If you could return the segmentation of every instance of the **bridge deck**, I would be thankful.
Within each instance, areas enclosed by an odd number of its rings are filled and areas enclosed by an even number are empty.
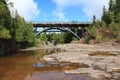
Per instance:
[[[33,23],[33,26],[36,27],[86,27],[92,24],[90,23],[77,23],[79,22],[76,23],[70,22],[66,23],[68,22],[64,23],[66,22],[62,23],[57,22],[59,23],[54,23],[50,22],[52,23]]]

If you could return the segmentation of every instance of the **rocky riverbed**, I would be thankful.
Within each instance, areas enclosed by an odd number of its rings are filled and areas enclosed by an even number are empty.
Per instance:
[[[73,70],[65,71],[65,73],[77,73],[90,74],[92,77],[97,79],[98,80],[107,80],[105,79],[112,80],[120,80],[120,44],[114,43],[104,43],[106,44],[102,43],[104,44],[91,45],[81,44],[69,44],[59,45],[55,47],[61,49],[61,52],[59,52],[52,54],[44,56],[45,61],[46,60],[49,60],[53,58],[53,57],[57,59],[59,61],[66,61],[76,63],[88,65],[90,67],[84,68],[84,67],[76,69],[78,70]]]

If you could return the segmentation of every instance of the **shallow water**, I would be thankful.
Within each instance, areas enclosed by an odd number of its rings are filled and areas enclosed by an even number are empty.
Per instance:
[[[26,80],[96,80],[92,78],[88,75],[86,74],[67,74],[63,72],[59,72],[55,71],[56,72],[36,72],[31,76],[32,75],[27,75]]]
[[[36,67],[33,65],[40,63],[36,60],[38,57],[38,56],[35,55],[38,55],[38,53],[40,58],[41,57],[45,54],[43,54],[39,51],[21,51],[23,52],[19,52],[15,54],[2,57],[0,57],[0,80],[96,80],[92,78],[88,75],[90,74],[67,74],[62,71],[67,70],[69,70],[79,68],[78,63],[77,65],[75,64],[74,66],[70,64],[71,65],[61,66],[63,67],[59,66],[55,66],[57,67],[50,66],[48,65],[47,67],[43,65],[42,66],[40,65],[37,67]],[[50,65],[52,64],[54,63],[50,63]],[[67,64],[69,63],[65,63],[63,64]]]

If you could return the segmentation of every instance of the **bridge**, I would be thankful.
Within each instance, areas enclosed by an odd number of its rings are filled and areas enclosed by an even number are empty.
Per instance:
[[[89,27],[92,23],[88,22],[84,23],[76,22],[41,22],[39,23],[33,23],[34,29],[35,27],[36,36],[41,34],[43,32],[61,32],[61,31],[65,32],[69,32],[73,34],[76,38],[80,39],[80,36],[78,34],[78,29],[81,28],[82,32],[82,36],[85,32],[85,27]],[[43,30],[42,31],[38,31],[38,28],[43,28]],[[74,31],[70,30],[73,28],[76,30]],[[55,31],[56,29],[58,31]],[[52,31],[53,29],[54,31]]]

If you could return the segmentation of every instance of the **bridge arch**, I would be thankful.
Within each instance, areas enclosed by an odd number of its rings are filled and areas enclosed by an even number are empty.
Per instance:
[[[67,32],[70,33],[68,32],[72,33],[79,41],[80,37],[76,34],[78,33],[76,33],[71,30],[67,28],[62,28],[58,27],[60,28],[56,27],[58,28],[54,27],[50,27],[52,28],[47,28],[43,30],[38,32],[37,34],[36,32],[36,36],[40,35],[41,33],[46,32],[49,30],[56,29],[62,31]]]
[[[55,29],[62,31],[69,32],[73,34],[76,38],[80,39],[81,38],[77,35],[77,31],[80,27],[82,30],[82,35],[84,35],[85,27],[88,27],[93,23],[89,22],[83,23],[77,22],[73,23],[75,22],[41,22],[37,23],[33,23],[34,29],[35,27],[36,36],[37,36],[43,32],[48,32],[48,30]],[[44,28],[44,30],[38,32],[37,29],[38,28]],[[71,28],[75,28],[76,29],[75,32],[69,29]],[[54,32],[54,31],[53,30],[53,32]]]

